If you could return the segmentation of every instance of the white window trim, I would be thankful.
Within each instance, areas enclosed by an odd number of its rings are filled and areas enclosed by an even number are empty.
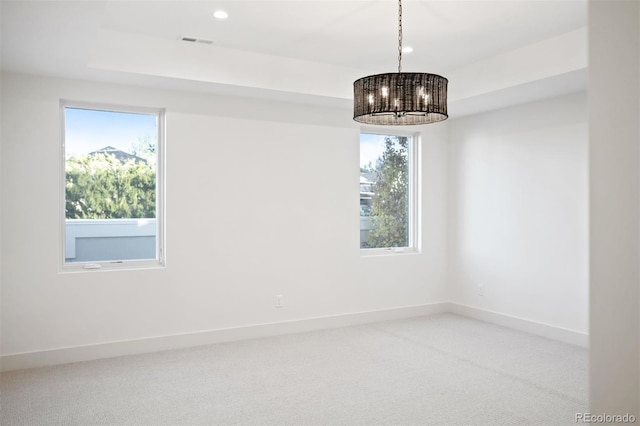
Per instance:
[[[412,133],[392,128],[386,128],[384,129],[367,127],[360,130],[360,134],[363,133],[381,135],[402,136],[411,138],[411,141],[408,153],[410,190],[409,199],[409,243],[407,247],[373,248],[360,248],[361,257],[386,256],[414,254],[419,254],[421,251],[421,184],[421,149],[422,141],[420,132]]]
[[[60,181],[60,206],[59,210],[60,240],[59,247],[60,273],[70,273],[103,271],[163,268],[166,264],[165,233],[166,235],[165,216],[166,209],[165,202],[166,195],[165,188],[165,172],[166,164],[165,147],[166,143],[165,138],[166,131],[165,108],[152,108],[67,100],[62,99],[60,103],[61,142],[60,169],[59,173]],[[65,108],[73,108],[114,112],[149,114],[157,115],[158,119],[156,187],[156,259],[109,261],[85,262],[66,262],[65,256],[66,244],[66,228],[65,224],[66,218],[65,208],[66,204],[66,186]]]

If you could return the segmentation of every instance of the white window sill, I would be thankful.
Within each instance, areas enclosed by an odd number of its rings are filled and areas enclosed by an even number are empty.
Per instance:
[[[165,267],[165,263],[157,260],[141,260],[139,261],[131,260],[126,261],[110,262],[88,262],[66,263],[60,268],[60,273],[91,273],[109,271],[120,271],[141,270],[160,269]]]
[[[374,248],[360,249],[361,257],[368,257],[391,256],[406,255],[419,254],[420,252],[416,248],[408,247],[402,248]]]

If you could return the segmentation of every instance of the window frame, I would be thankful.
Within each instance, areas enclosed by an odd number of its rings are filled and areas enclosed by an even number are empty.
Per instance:
[[[383,256],[405,254],[417,254],[421,252],[421,174],[420,165],[421,167],[421,149],[422,141],[420,132],[408,132],[405,130],[398,130],[395,128],[382,128],[362,127],[359,132],[359,149],[360,147],[360,138],[362,134],[372,134],[376,135],[408,137],[410,139],[408,153],[408,164],[409,168],[408,177],[409,182],[408,219],[408,246],[404,247],[372,248],[359,248],[362,257]]]
[[[59,210],[60,260],[60,272],[88,272],[118,270],[147,269],[162,268],[166,266],[166,243],[165,236],[166,232],[165,221],[166,212],[165,197],[165,185],[166,165],[165,161],[166,139],[166,110],[162,108],[143,107],[135,106],[61,99],[59,108],[61,129],[60,127],[61,149],[59,178],[60,176],[60,206]],[[138,259],[111,261],[66,262],[66,125],[65,108],[71,108],[109,112],[153,115],[157,116],[156,177],[156,233],[155,237],[156,245],[156,259]]]

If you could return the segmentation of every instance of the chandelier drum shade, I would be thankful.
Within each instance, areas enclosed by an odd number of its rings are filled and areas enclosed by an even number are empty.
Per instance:
[[[446,120],[448,116],[447,109],[447,90],[448,80],[440,75],[425,73],[412,73],[402,72],[402,0],[398,0],[398,72],[372,75],[358,79],[354,83],[354,120],[361,123],[379,125],[413,125],[426,124]]]
[[[405,73],[399,72],[373,75],[361,78],[354,82],[354,120],[366,124],[391,125],[409,125],[424,124],[441,121],[447,119],[447,79],[436,74],[420,73]]]

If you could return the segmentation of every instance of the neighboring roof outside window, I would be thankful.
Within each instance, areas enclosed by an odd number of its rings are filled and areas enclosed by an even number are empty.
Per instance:
[[[106,154],[113,155],[117,159],[122,162],[124,162],[132,158],[136,163],[140,162],[147,163],[147,160],[138,156],[131,154],[115,148],[111,146],[108,146],[89,153],[88,156],[93,156],[97,154]]]

